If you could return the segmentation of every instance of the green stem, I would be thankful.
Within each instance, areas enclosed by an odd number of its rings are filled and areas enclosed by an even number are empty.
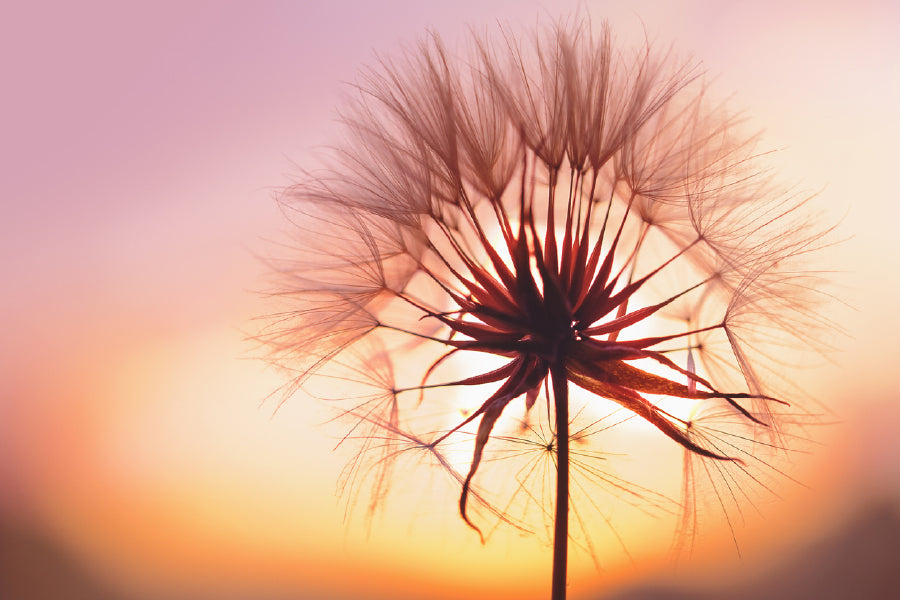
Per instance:
[[[566,590],[568,533],[569,467],[568,394],[568,381],[566,376],[564,363],[558,363],[551,368],[551,375],[555,408],[557,459],[557,496],[555,513],[552,582],[552,600],[566,600]]]

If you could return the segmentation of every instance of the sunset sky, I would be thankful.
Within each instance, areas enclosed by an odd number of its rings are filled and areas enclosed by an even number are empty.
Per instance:
[[[539,540],[501,532],[484,547],[457,516],[455,491],[438,483],[426,493],[412,476],[397,490],[398,502],[368,529],[358,511],[345,521],[345,502],[335,491],[349,449],[333,450],[342,430],[326,424],[330,412],[314,402],[288,401],[279,408],[270,394],[285,382],[247,339],[270,308],[261,294],[269,286],[262,261],[288,229],[274,202],[275,193],[317,161],[318,148],[340,140],[335,111],[360,68],[415,42],[431,28],[452,44],[463,41],[469,27],[493,27],[498,20],[520,28],[573,13],[608,20],[624,45],[648,39],[704,62],[713,93],[745,109],[765,148],[778,148],[781,180],[819,193],[814,202],[828,222],[839,222],[836,245],[822,254],[837,297],[827,315],[846,329],[823,340],[840,350],[798,376],[826,410],[818,451],[798,462],[796,477],[808,486],[788,486],[742,533],[743,560],[751,564],[798,548],[879,499],[900,503],[900,379],[895,357],[900,336],[900,197],[896,176],[900,125],[900,6],[895,2],[856,2],[570,1],[459,0],[443,2],[337,0],[333,2],[190,2],[128,7],[115,3],[59,3],[7,9],[0,30],[2,194],[0,198],[0,311],[4,343],[0,345],[0,520],[31,531],[72,557],[79,568],[130,598],[346,598],[515,596],[524,600],[547,597],[551,550]],[[663,567],[669,531],[660,547],[646,549],[645,559],[598,574],[583,557],[571,571],[573,597],[585,597]],[[726,539],[722,559],[697,558],[726,572],[737,556]]]

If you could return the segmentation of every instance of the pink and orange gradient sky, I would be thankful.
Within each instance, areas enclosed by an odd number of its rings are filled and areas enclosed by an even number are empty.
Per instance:
[[[482,548],[454,513],[452,493],[440,515],[418,504],[388,513],[369,538],[358,520],[346,525],[334,485],[346,456],[332,452],[336,431],[317,426],[329,416],[318,407],[290,401],[277,412],[263,399],[283,381],[257,360],[245,338],[268,308],[254,290],[265,289],[264,268],[255,257],[286,230],[272,195],[336,135],[335,107],[358,68],[415,40],[430,26],[451,41],[461,39],[468,25],[491,26],[497,19],[526,24],[580,10],[598,19],[608,17],[622,40],[650,37],[704,60],[717,94],[732,98],[765,130],[764,145],[782,149],[783,179],[822,191],[816,201],[848,239],[827,254],[846,306],[832,309],[850,335],[833,339],[842,350],[831,363],[803,375],[839,423],[825,430],[822,450],[800,466],[810,489],[789,491],[747,541],[749,560],[813,536],[874,497],[900,499],[900,377],[893,358],[900,329],[895,307],[900,296],[900,204],[895,165],[900,134],[900,7],[888,1],[719,3],[710,1],[558,2],[463,0],[447,3],[335,1],[331,2],[204,2],[136,7],[99,3],[8,8],[0,28],[2,195],[0,202],[0,307],[4,343],[0,345],[0,520],[23,523],[73,555],[85,570],[126,591],[143,590],[153,597],[256,597],[299,590],[302,597],[384,597],[402,588],[439,590],[445,597],[503,589],[524,598],[543,597],[550,562],[540,542],[508,537]],[[574,591],[586,593],[602,579],[584,570]]]

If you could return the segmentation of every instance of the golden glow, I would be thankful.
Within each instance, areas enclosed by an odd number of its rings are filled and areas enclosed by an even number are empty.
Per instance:
[[[31,525],[83,565],[129,589],[162,589],[151,597],[213,596],[220,588],[248,598],[319,589],[361,599],[373,589],[383,596],[545,598],[549,563],[540,537],[501,530],[483,548],[458,516],[453,486],[437,477],[430,495],[417,477],[401,479],[367,539],[363,502],[347,524],[334,488],[351,448],[333,450],[345,428],[323,425],[332,413],[317,402],[264,400],[285,378],[251,359],[255,352],[242,340],[266,306],[248,290],[264,288],[251,254],[283,228],[268,186],[280,186],[306,151],[327,139],[337,80],[353,80],[356,67],[398,38],[411,39],[430,24],[448,33],[510,17],[508,2],[428,3],[400,14],[366,3],[338,14],[325,4],[306,3],[249,17],[243,9],[223,7],[211,16],[206,9],[105,7],[105,14],[58,5],[51,17],[20,2],[8,22],[8,83],[2,236],[4,343],[0,349],[0,517]],[[850,239],[834,251],[827,268],[843,272],[841,298],[856,309],[840,322],[853,334],[834,363],[801,375],[804,390],[837,411],[826,445],[817,448],[799,477],[811,490],[786,491],[783,505],[766,505],[767,525],[751,513],[739,536],[746,562],[790,544],[799,526],[813,531],[839,508],[864,502],[872,494],[897,497],[897,438],[896,299],[900,294],[895,163],[898,132],[897,7],[891,3],[726,3],[607,2],[584,9],[600,18],[608,9],[615,29],[677,45],[707,62],[716,91],[748,108],[753,128],[765,126],[767,146],[788,148],[776,159],[788,181],[823,190],[816,201],[843,220],[841,236]],[[608,432],[634,441],[616,472],[677,494],[681,468],[672,442],[631,418]],[[573,590],[592,596],[626,572],[628,560],[601,518],[630,512],[627,506],[602,505],[589,524],[610,560],[597,578],[587,553],[574,552]],[[670,537],[653,518],[637,516],[622,534],[629,548],[666,545]],[[526,24],[545,11],[535,2],[515,5]],[[729,531],[717,531],[723,542],[706,552],[733,556]],[[689,404],[674,400],[664,409],[683,419]],[[553,2],[562,15],[583,2]],[[618,407],[594,405],[599,418]]]

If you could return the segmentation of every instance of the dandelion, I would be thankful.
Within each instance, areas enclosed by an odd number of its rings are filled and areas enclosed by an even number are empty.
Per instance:
[[[487,509],[501,520],[524,528],[533,511],[550,524],[553,545],[552,598],[565,598],[570,523],[582,523],[583,510],[605,511],[601,497],[585,489],[579,474],[613,494],[650,508],[666,504],[665,497],[621,478],[606,465],[615,452],[609,433],[626,421],[644,421],[685,455],[682,539],[693,536],[697,480],[712,482],[722,508],[741,504],[739,481],[770,464],[756,450],[788,448],[797,398],[782,393],[788,374],[772,367],[783,344],[811,337],[814,277],[804,266],[806,256],[821,246],[824,233],[802,215],[803,200],[777,193],[758,164],[754,138],[740,137],[740,118],[708,100],[699,68],[645,48],[631,54],[615,51],[607,25],[560,24],[524,42],[506,32],[497,40],[475,37],[464,59],[450,53],[435,34],[408,53],[364,73],[356,97],[342,115],[347,137],[329,167],[287,189],[281,200],[296,229],[293,257],[276,263],[286,307],[264,335],[278,362],[295,369],[290,391],[313,388],[315,379],[349,382],[367,390],[342,396],[342,414],[354,421],[346,437],[361,440],[361,451],[341,479],[354,496],[363,480],[375,482],[369,513],[385,498],[396,461],[414,452],[446,472],[458,487],[460,518],[481,536],[484,526],[472,509]],[[503,503],[490,490],[506,472],[513,481]],[[478,478],[485,468],[496,471],[488,481]],[[590,534],[577,541],[590,552]],[[514,505],[527,507],[517,518]]]

